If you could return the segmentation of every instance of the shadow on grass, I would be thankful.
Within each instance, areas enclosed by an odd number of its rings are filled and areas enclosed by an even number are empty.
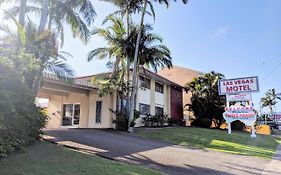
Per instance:
[[[280,138],[274,138],[270,136],[258,135],[257,134],[257,138],[251,138],[250,133],[238,132],[234,132],[230,136],[226,131],[215,129],[193,128],[181,127],[177,127],[173,128],[165,128],[161,130],[153,130],[139,129],[136,134],[143,137],[152,139],[156,139],[165,141],[183,146],[187,146],[192,148],[196,148],[203,149],[205,148],[228,153],[244,155],[251,156],[255,156],[270,159],[272,158],[279,143]]]

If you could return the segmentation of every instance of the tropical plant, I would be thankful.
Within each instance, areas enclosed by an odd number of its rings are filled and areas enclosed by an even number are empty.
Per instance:
[[[147,0],[144,0],[140,23],[139,26],[138,35],[137,37],[135,50],[133,60],[133,71],[132,75],[133,77],[133,81],[132,83],[133,87],[130,101],[131,107],[130,105],[129,116],[129,121],[132,121],[133,119],[133,114],[135,107],[134,102],[136,97],[137,91],[137,86],[136,88],[138,81],[138,76],[137,72],[138,66],[138,56],[140,44],[143,25],[144,23],[144,17],[147,11],[146,9],[147,7],[148,2],[156,2],[160,4],[165,4],[168,8],[169,2],[169,0],[155,0],[151,1]],[[185,5],[187,2],[187,0],[182,0]],[[129,131],[133,131],[133,128],[129,128]]]
[[[112,16],[121,16],[123,19],[125,15],[126,16],[126,20],[127,36],[129,38],[131,18],[132,14],[135,14],[141,12],[142,8],[142,0],[103,0],[103,1],[111,3],[119,8],[118,10],[108,15],[105,19],[103,23],[104,23],[109,20]],[[131,58],[127,56],[127,63],[126,72],[127,78],[126,76],[127,84],[126,82],[127,88],[127,97],[131,96],[130,95],[130,74],[131,62],[132,56]],[[150,7],[150,12],[147,12],[147,14],[152,15],[155,21],[155,14],[153,6],[151,2],[147,2]],[[127,100],[127,107],[126,105],[127,111],[129,111],[130,105],[130,100]]]
[[[5,156],[15,150],[20,149],[26,145],[38,139],[41,133],[41,130],[45,125],[47,118],[41,110],[34,105],[34,96],[32,90],[28,86],[27,79],[40,69],[39,61],[31,54],[26,53],[22,50],[18,51],[13,49],[0,47],[0,158]]]
[[[69,65],[65,63],[66,59],[71,55],[66,52],[58,52],[58,48],[56,38],[54,34],[50,31],[46,31],[38,35],[38,29],[30,20],[27,24],[25,29],[12,17],[11,17],[14,21],[20,34],[20,41],[22,49],[18,51],[23,50],[29,54],[33,54],[38,61],[41,68],[36,73],[29,77],[29,81],[27,82],[30,86],[30,88],[34,89],[35,93],[37,92],[41,82],[42,76],[43,71],[54,73],[60,78],[63,79],[66,77],[70,78],[74,76],[74,72]],[[2,26],[0,29],[5,33],[1,38],[2,43],[0,45],[3,48],[11,48],[17,51],[19,47],[18,44],[17,34],[7,26]]]
[[[64,42],[64,25],[65,23],[69,25],[73,34],[73,37],[79,37],[83,43],[87,43],[90,39],[90,32],[89,28],[92,24],[95,18],[96,14],[95,10],[90,0],[72,0],[60,1],[56,0],[34,1],[29,0],[33,3],[27,5],[25,9],[25,13],[32,13],[39,14],[40,18],[38,32],[41,33],[47,29],[50,30],[54,29],[59,36],[61,40],[61,46]],[[7,10],[13,17],[21,13],[21,6],[14,6]]]
[[[197,121],[193,122],[198,124],[198,125],[202,124],[203,127],[210,127],[211,122],[214,121],[216,125],[216,127],[220,127],[221,124],[224,120],[222,114],[224,112],[225,104],[225,97],[223,96],[219,96],[218,89],[218,83],[217,85],[218,80],[223,78],[224,77],[221,73],[211,72],[210,72],[192,80],[190,83],[186,84],[185,89],[186,87],[186,92],[190,92],[192,95],[191,100],[191,104],[187,104],[189,110],[193,112]]]
[[[277,93],[275,89],[273,88],[268,90],[267,91],[264,98],[263,96],[261,99],[261,105],[262,109],[264,107],[268,107],[271,114],[272,112],[273,114],[273,106],[275,111],[276,110],[275,107],[276,103],[277,105],[278,100],[281,100],[281,93]]]
[[[91,51],[88,55],[88,61],[90,61],[95,57],[100,59],[104,59],[109,58],[113,65],[113,72],[112,76],[115,82],[120,82],[121,88],[117,88],[123,93],[129,90],[128,87],[125,90],[124,83],[124,76],[126,73],[126,58],[132,58],[129,60],[129,64],[133,61],[132,59],[134,54],[135,46],[135,42],[137,37],[138,31],[138,27],[130,23],[130,32],[128,35],[125,26],[122,20],[118,18],[109,17],[109,21],[113,24],[104,29],[98,29],[93,32],[93,34],[97,34],[105,39],[108,43],[109,47],[98,48]],[[156,70],[160,67],[171,67],[172,63],[169,49],[161,43],[163,42],[162,38],[156,35],[151,33],[152,29],[151,25],[145,25],[142,32],[143,38],[142,36],[139,52],[139,64],[144,66],[151,67]],[[116,76],[119,77],[119,81],[116,80]]]

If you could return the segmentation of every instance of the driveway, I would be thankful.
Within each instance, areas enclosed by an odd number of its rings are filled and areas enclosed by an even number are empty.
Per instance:
[[[61,144],[72,147],[77,147],[97,154],[104,157],[124,162],[137,164],[159,170],[165,173],[178,175],[197,174],[221,174],[225,175],[236,174],[242,175],[243,174],[280,174],[280,172],[265,169],[270,160],[252,157],[229,154],[208,150],[200,149],[193,149],[175,145],[163,142],[146,139],[130,135],[130,134],[104,130],[85,129],[61,129],[57,130],[45,130],[46,139]]]

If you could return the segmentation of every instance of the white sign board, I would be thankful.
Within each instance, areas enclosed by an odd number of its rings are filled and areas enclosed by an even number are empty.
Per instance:
[[[254,112],[252,107],[234,106],[236,107],[232,107],[226,108],[224,114],[223,112],[223,116],[227,123],[230,123],[236,120],[240,120],[241,122],[246,123],[244,124],[250,126],[254,125],[254,124],[256,120],[256,116],[255,112]]]
[[[274,120],[279,121],[281,121],[281,113],[275,113],[272,115]]]
[[[250,93],[246,93],[245,95],[244,93],[242,94],[228,95],[226,97],[228,102],[243,101],[250,101],[252,100],[251,95]]]
[[[223,79],[218,81],[219,93],[221,95],[232,94],[236,94],[253,92],[257,92],[259,91],[258,78],[257,76],[253,77],[248,77],[233,79]]]

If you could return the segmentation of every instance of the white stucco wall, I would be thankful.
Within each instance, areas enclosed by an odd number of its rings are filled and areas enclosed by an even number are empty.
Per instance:
[[[139,96],[138,101],[139,103],[150,104],[148,105],[152,104],[149,102],[151,102],[150,95],[150,89],[147,89],[139,88],[138,93],[138,98]]]
[[[164,106],[165,102],[164,104],[164,95],[162,93],[156,92],[155,93],[155,105],[162,106]]]

